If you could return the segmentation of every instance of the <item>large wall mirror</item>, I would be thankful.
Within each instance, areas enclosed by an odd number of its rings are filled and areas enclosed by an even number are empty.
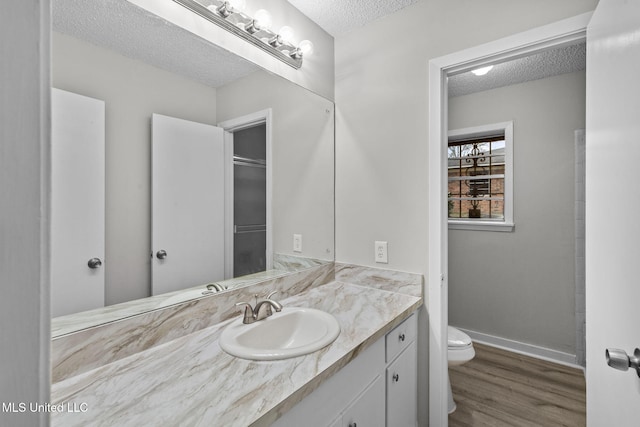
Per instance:
[[[151,310],[334,260],[334,103],[267,71],[123,0],[82,1],[76,0],[54,0],[52,4],[53,168],[53,222],[66,217],[68,230],[59,232],[54,223],[52,270],[56,273],[63,261],[57,261],[56,234],[74,238],[62,243],[65,249],[76,249],[93,228],[104,229],[104,254],[80,253],[72,262],[88,279],[103,273],[102,308],[55,310],[55,301],[79,300],[89,279],[62,280],[77,287],[67,289],[53,281],[53,337]],[[190,235],[181,227],[205,219],[220,225],[217,237],[184,249],[193,258],[201,257],[200,264],[220,265],[219,273],[194,277],[189,267],[179,267],[166,288],[159,285],[164,268],[179,258],[177,249],[155,237],[161,214],[175,208],[164,228],[179,236]],[[80,166],[73,177],[71,166],[56,164],[56,138],[64,138],[65,132],[76,133],[75,125],[92,108],[73,103],[76,96],[94,103],[104,120],[95,133],[103,137],[103,157],[93,166],[81,156],[96,157],[72,147],[67,155]],[[189,138],[177,132],[185,123],[187,128],[220,129],[220,160],[209,161],[209,154],[200,154],[184,163],[182,145],[159,161],[155,158],[168,125],[169,142],[181,144]],[[82,202],[94,196],[104,202],[104,216],[95,227],[73,216],[77,207],[58,195],[72,193]],[[104,198],[91,189],[90,180],[83,175],[104,167]],[[213,207],[186,208],[176,201],[182,192],[186,199],[209,200]],[[67,124],[56,124],[68,96],[72,106],[62,117]],[[70,184],[61,188],[56,174],[62,172]],[[189,178],[194,171],[214,172],[212,176]],[[181,187],[171,188],[180,179],[188,180]],[[69,188],[77,182],[85,186],[78,190]],[[155,206],[164,197],[164,205]]]

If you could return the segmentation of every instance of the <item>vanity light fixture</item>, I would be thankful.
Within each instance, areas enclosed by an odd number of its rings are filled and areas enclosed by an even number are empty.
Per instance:
[[[484,67],[473,70],[472,69],[472,73],[478,76],[486,75],[493,67],[493,65],[489,65],[489,66]]]
[[[280,36],[284,43],[287,43],[292,44],[292,41],[294,37],[294,32],[292,28],[288,26],[283,26],[278,33],[279,37]]]
[[[293,42],[293,28],[286,26],[282,27],[278,33],[271,30],[271,16],[268,11],[261,9],[256,12],[254,18],[243,12],[247,0],[172,0],[191,11],[254,45],[296,69],[302,66],[303,57],[311,55],[313,51],[313,44],[307,40],[303,40],[296,46]]]

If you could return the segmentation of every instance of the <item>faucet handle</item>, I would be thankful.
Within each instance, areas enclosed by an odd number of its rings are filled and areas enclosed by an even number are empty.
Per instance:
[[[250,303],[244,302],[239,302],[235,304],[236,307],[245,306],[244,313],[243,323],[248,324],[252,323],[255,321],[255,317],[254,310]]]

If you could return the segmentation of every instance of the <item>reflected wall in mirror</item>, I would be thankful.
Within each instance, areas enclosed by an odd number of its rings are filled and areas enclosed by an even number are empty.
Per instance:
[[[102,267],[105,275],[105,304],[115,313],[114,304],[127,308],[127,315],[157,308],[151,296],[151,253],[161,248],[151,248],[151,125],[152,115],[156,114],[213,126],[266,110],[270,111],[271,164],[271,248],[273,260],[270,271],[249,276],[243,283],[284,274],[287,266],[307,267],[317,262],[333,260],[334,237],[334,110],[333,103],[284,79],[269,73],[123,0],[110,0],[89,6],[75,0],[54,0],[53,5],[52,63],[53,87],[103,101],[105,110],[105,253]],[[188,283],[203,288],[169,296],[170,303],[201,296],[204,292],[217,290],[204,288],[205,283]],[[293,252],[293,234],[303,235],[302,252]],[[230,277],[212,277],[206,282],[217,282]],[[92,255],[88,254],[82,262],[84,268]],[[228,287],[239,281],[233,280],[222,283]]]

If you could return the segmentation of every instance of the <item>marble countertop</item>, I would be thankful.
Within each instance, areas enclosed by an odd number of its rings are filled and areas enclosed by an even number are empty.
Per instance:
[[[190,288],[166,293],[81,312],[57,317],[52,319],[52,338],[54,338],[98,325],[115,321],[142,313],[163,308],[180,303],[210,295],[211,291],[207,289],[206,284],[202,284]],[[213,282],[224,286],[229,289],[258,283],[266,280],[289,275],[291,271],[273,269],[237,278]]]
[[[312,307],[332,313],[341,325],[341,332],[336,341],[323,349],[308,355],[279,361],[251,361],[232,357],[220,349],[218,342],[219,334],[232,319],[152,348],[52,385],[51,404],[64,409],[51,414],[51,426],[164,426],[168,425],[193,426],[229,426],[268,425],[314,390],[320,383],[344,366],[364,349],[383,336],[406,318],[422,304],[422,298],[341,282],[333,282],[309,290],[281,301],[284,307]]]

